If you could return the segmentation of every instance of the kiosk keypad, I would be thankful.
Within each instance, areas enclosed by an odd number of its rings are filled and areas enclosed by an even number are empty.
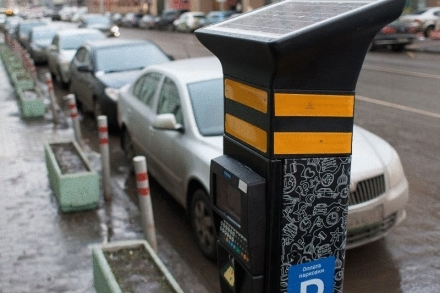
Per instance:
[[[247,239],[242,235],[231,225],[224,220],[220,223],[220,232],[219,239],[229,247],[233,251],[244,261],[248,263],[250,259],[249,258],[248,246]]]

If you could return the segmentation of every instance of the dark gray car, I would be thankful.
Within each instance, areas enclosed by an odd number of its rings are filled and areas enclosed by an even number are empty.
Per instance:
[[[84,112],[93,112],[96,117],[100,115],[106,115],[110,126],[117,126],[116,117],[116,107],[118,90],[124,85],[136,79],[143,68],[150,65],[168,62],[171,58],[160,49],[157,45],[152,42],[144,40],[111,39],[96,41],[89,41],[83,44],[77,51],[70,65],[71,79],[70,92],[75,94],[78,103]]]

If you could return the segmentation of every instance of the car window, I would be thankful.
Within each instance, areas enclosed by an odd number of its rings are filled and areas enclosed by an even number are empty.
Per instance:
[[[80,48],[77,52],[75,56],[75,58],[79,63],[83,63],[85,59],[85,57],[86,49],[84,48]]]
[[[177,86],[171,79],[167,78],[164,81],[162,89],[159,98],[159,102],[157,114],[161,114],[170,113],[175,114],[177,123],[183,124],[183,119],[181,109],[180,99]]]
[[[153,98],[157,88],[160,81],[160,77],[161,77],[159,73],[148,73],[139,79],[136,83],[134,87],[133,94],[141,101],[149,107],[152,108],[153,106]]]
[[[141,44],[137,45],[133,44],[132,45],[108,47],[102,48],[96,51],[96,66],[98,70],[106,72],[113,72],[143,69],[145,67],[154,64],[162,63],[170,60],[165,53],[160,50],[156,45],[150,44]]]
[[[214,80],[209,80],[188,84],[188,90],[195,118],[200,134],[207,136],[223,135],[224,123],[223,111],[224,107],[223,88],[223,79],[212,79]]]

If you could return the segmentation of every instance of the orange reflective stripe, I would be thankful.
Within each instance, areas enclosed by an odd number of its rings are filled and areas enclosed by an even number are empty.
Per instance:
[[[306,94],[275,93],[275,116],[309,116],[322,117],[353,117],[354,113],[354,95],[328,95]]]
[[[268,152],[267,151],[267,132],[249,123],[229,114],[225,114],[225,132],[243,141],[264,153]]]
[[[229,79],[224,79],[225,91],[225,97],[263,113],[267,113],[268,94],[264,91],[241,83],[233,81]]]
[[[352,133],[314,132],[274,132],[274,155],[293,154],[347,154],[351,153],[352,145]]]

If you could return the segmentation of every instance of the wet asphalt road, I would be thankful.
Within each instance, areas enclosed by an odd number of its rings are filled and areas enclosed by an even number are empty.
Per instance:
[[[24,121],[20,119],[14,94],[4,81],[0,85],[1,118],[0,167],[0,180],[2,203],[0,207],[0,292],[94,292],[90,253],[90,245],[107,241],[142,238],[134,178],[130,175],[121,150],[117,134],[111,135],[112,181],[113,199],[111,203],[102,202],[97,210],[85,212],[64,214],[59,212],[57,205],[49,186],[43,158],[42,144],[46,141],[72,138],[73,134],[68,116],[61,125],[54,128],[49,113],[42,121]],[[440,251],[438,243],[440,239],[438,224],[440,220],[438,195],[440,188],[435,176],[440,170],[438,155],[439,127],[438,118],[421,118],[416,114],[404,114],[396,109],[386,111],[386,115],[382,114],[383,107],[363,102],[357,102],[355,122],[390,140],[401,156],[410,184],[412,195],[407,220],[384,239],[369,245],[347,251],[344,292],[353,293],[409,293],[440,292]],[[191,236],[185,213],[153,180],[151,184],[160,255],[186,292],[219,292],[215,264],[203,258]],[[123,31],[123,36],[150,36],[176,59],[210,55],[192,36],[130,30]],[[96,125],[90,117],[82,116],[82,128],[88,156],[98,171],[100,166]],[[61,97],[67,93],[57,87],[57,94],[61,108],[66,109]],[[5,73],[0,71],[0,81],[6,80]],[[181,45],[177,46],[172,42],[177,36]],[[41,79],[46,69],[42,66],[39,70]]]

